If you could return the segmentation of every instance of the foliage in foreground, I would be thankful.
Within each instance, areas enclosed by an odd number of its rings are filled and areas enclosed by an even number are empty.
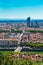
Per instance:
[[[33,61],[29,59],[18,59],[18,60],[13,58],[11,55],[13,54],[14,54],[14,52],[10,52],[10,54],[11,54],[9,57],[9,53],[6,53],[0,52],[0,65],[43,65],[43,62],[41,61]],[[7,51],[6,50],[6,52],[7,52]],[[17,54],[18,54],[18,53],[17,52]]]

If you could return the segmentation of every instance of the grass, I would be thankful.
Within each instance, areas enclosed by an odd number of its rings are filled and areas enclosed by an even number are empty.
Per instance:
[[[0,51],[1,52],[4,54],[21,54],[25,52],[19,52],[9,51]],[[39,54],[43,55],[43,51],[30,51],[26,52],[26,53],[30,55],[35,54]]]
[[[39,54],[43,55],[43,52],[41,51],[28,51],[30,52],[26,52],[31,55],[34,54]]]
[[[15,52],[13,51],[0,51],[0,53],[6,54],[10,54]]]

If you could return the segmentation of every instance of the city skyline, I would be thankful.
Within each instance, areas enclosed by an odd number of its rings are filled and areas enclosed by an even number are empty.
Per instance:
[[[25,19],[30,16],[32,20],[33,19],[43,19],[43,0],[39,1],[41,0],[24,0],[26,1],[22,0],[15,0],[17,1],[11,0],[1,0],[0,3],[0,19],[7,19],[5,18],[10,19]]]

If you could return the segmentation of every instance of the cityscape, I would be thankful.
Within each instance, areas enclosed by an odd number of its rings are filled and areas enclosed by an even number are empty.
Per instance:
[[[37,45],[37,44],[42,44],[43,45],[43,26],[41,26],[41,24],[39,24],[37,20],[34,21],[34,22],[31,21],[30,17],[28,17],[25,23],[23,22],[20,23],[20,22],[14,22],[14,23],[0,23],[0,51],[2,48],[3,50],[9,50],[12,49],[12,50],[16,50],[16,48],[18,48],[20,46],[20,47],[27,48],[30,50],[31,49],[31,50],[36,50],[37,49],[37,50],[43,50],[43,47],[39,47],[39,48],[37,47],[37,48],[34,48],[34,47],[31,48],[31,47],[29,47],[28,45],[27,46],[25,46],[28,42],[29,44],[36,44]],[[19,50],[17,51],[18,52],[22,50]],[[43,24],[43,23],[42,23]],[[25,47],[24,47],[25,46]]]
[[[0,0],[0,65],[43,65],[43,0]]]
[[[0,26],[0,52],[2,52],[2,51],[7,53],[9,50],[9,54],[11,51],[11,53],[15,53],[11,55],[12,58],[15,59],[20,59],[18,60],[23,59],[21,60],[25,59],[29,59],[28,60],[30,59],[32,62],[30,64],[34,61],[34,62],[37,61],[37,60],[42,62],[43,61],[43,54],[42,56],[43,52],[43,22],[39,22],[41,23],[37,22],[41,20],[31,20],[31,18],[29,17],[25,20],[11,20],[12,21],[10,24],[10,20],[4,20],[6,21],[4,22],[3,23],[1,19]],[[7,21],[8,21],[8,22],[7,23]],[[17,23],[17,21],[18,21],[18,22]],[[20,21],[21,21],[21,22],[20,23]],[[22,22],[23,21],[25,22]],[[13,22],[13,23],[12,24],[12,22]],[[29,53],[30,53],[30,54],[29,55]],[[42,54],[41,55],[41,53],[42,53]],[[9,57],[10,57],[11,56],[9,56]],[[27,61],[27,63],[28,63],[28,62]],[[43,63],[42,63],[42,64],[43,64]]]

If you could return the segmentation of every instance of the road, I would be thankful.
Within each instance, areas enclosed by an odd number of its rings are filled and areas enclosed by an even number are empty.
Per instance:
[[[18,46],[14,52],[20,52],[22,50],[22,46],[21,48],[19,44]],[[24,31],[25,32],[24,29],[20,36],[20,43],[19,43],[20,45],[21,41]]]

